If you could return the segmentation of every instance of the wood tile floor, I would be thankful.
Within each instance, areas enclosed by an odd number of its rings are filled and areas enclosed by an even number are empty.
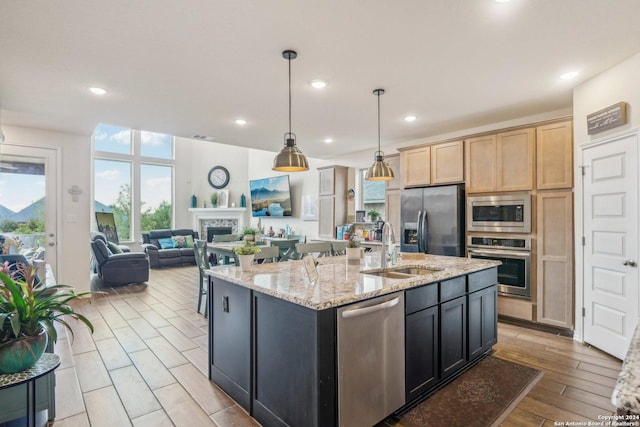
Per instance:
[[[93,336],[82,326],[76,327],[73,343],[62,333],[55,350],[62,356],[62,364],[56,372],[56,394],[57,412],[54,427],[81,426],[198,426],[242,427],[259,425],[207,378],[207,319],[196,312],[198,272],[196,266],[152,271],[148,284],[108,289],[107,294],[94,297],[92,303],[82,302],[77,308],[91,319],[95,327]],[[545,371],[544,377],[517,407],[505,422],[505,426],[553,426],[555,421],[597,420],[598,415],[610,414],[614,411],[609,400],[621,362],[591,347],[574,342],[570,339],[501,323],[499,327],[499,342],[494,348],[497,356]]]

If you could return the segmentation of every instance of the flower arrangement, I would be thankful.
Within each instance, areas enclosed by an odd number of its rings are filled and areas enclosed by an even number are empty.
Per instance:
[[[349,236],[349,245],[348,247],[352,248],[356,248],[360,247],[360,243],[364,240],[363,231],[361,228],[357,228],[353,225],[351,225],[347,232]]]
[[[36,270],[32,267],[18,262],[15,272],[10,276],[8,262],[5,262],[0,271],[0,350],[4,345],[24,337],[39,335],[44,329],[53,341],[57,341],[57,335],[54,322],[62,324],[73,334],[72,328],[62,316],[66,315],[82,322],[93,332],[93,324],[83,315],[76,312],[68,303],[77,298],[90,294],[90,292],[76,293],[69,286],[61,285],[46,287],[43,282],[36,283]]]
[[[255,254],[260,252],[261,250],[260,248],[256,246],[253,242],[245,242],[244,244],[235,248],[234,251],[237,255],[255,255]]]

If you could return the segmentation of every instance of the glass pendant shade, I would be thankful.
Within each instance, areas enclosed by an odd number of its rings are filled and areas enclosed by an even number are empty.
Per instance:
[[[300,172],[309,170],[308,160],[295,144],[295,139],[291,138],[287,138],[285,147],[278,154],[274,159],[272,170],[286,172]]]
[[[286,50],[282,52],[283,58],[288,60],[289,72],[289,132],[285,134],[285,146],[277,155],[274,159],[272,170],[284,172],[300,172],[309,170],[308,160],[296,145],[295,134],[291,133],[291,60],[297,58],[297,52],[290,50]]]
[[[380,95],[384,94],[384,89],[377,89],[372,92],[378,99],[378,151],[375,152],[374,157],[375,161],[367,171],[365,179],[371,181],[388,181],[394,179],[395,176],[393,171],[384,159],[384,153],[380,149]]]

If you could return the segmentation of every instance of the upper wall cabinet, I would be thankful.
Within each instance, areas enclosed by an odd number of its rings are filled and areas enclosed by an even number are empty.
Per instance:
[[[464,180],[463,165],[463,141],[450,142],[435,144],[428,146],[424,146],[402,151],[400,155],[401,170],[404,187],[411,187],[449,183],[461,182]]]
[[[465,145],[467,162],[466,167],[466,193],[492,192],[497,191],[514,191],[533,190],[535,157],[535,130],[531,128],[523,129],[467,139]]]
[[[566,121],[542,126],[536,128],[537,172],[537,189],[552,189],[573,188],[573,152],[572,121]]]
[[[394,173],[394,179],[392,180],[386,181],[386,190],[393,190],[402,188],[402,176],[400,160],[400,155],[393,155],[391,156],[386,156],[385,159],[390,167]]]

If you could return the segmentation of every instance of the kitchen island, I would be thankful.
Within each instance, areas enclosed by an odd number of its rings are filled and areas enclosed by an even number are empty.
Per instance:
[[[208,270],[210,319],[209,342],[209,376],[264,426],[307,426],[372,425],[402,406],[431,391],[454,376],[487,352],[496,341],[496,261],[426,255],[423,260],[401,260],[393,269],[412,267],[429,268],[417,275],[396,274],[379,276],[381,269],[362,271],[362,266],[346,264],[344,257],[319,258],[319,279],[313,284],[307,279],[302,261],[257,265],[247,273],[236,267],[223,266]],[[382,401],[385,391],[399,400],[381,415],[368,415],[369,411],[359,410],[358,421],[345,417],[362,403]],[[380,312],[377,324],[356,323],[356,334],[342,333],[346,309],[355,312]],[[353,393],[353,375],[356,371],[366,384],[361,398]],[[367,372],[365,368],[393,359],[397,361],[378,371]],[[401,322],[393,324],[384,313],[399,309]],[[365,348],[373,339],[381,342],[379,352]],[[372,300],[383,302],[374,306]]]

